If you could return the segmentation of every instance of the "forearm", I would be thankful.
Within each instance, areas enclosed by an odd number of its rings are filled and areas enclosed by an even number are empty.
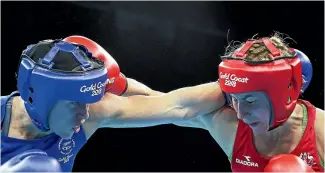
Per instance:
[[[116,110],[116,115],[108,119],[107,117],[103,116],[103,120],[102,127],[145,127],[163,124],[173,124],[181,126],[202,128],[201,126],[193,125],[194,122],[189,120],[194,119],[198,116],[207,114],[219,108],[224,102],[223,96],[218,85],[215,82],[191,87],[181,88],[159,96],[148,96],[138,95],[127,97],[120,97],[113,95],[106,94],[105,99],[102,100],[103,115],[105,115],[105,112],[112,112],[112,110]]]
[[[174,123],[192,119],[197,116],[206,114],[214,111],[218,109],[224,105],[225,101],[222,93],[220,89],[218,84],[214,83],[209,83],[191,87],[187,87],[175,90],[168,93],[157,96],[141,96],[139,95],[126,98],[127,101],[121,106],[120,111],[121,116],[117,117],[123,121],[161,121],[169,123]]]
[[[157,125],[162,124],[169,124],[178,121],[182,121],[186,114],[184,109],[177,104],[177,99],[173,99],[169,100],[169,97],[165,97],[165,95],[157,96],[150,96],[136,95],[125,98],[124,104],[120,108],[119,115],[115,119],[118,124],[122,123],[128,126],[134,127],[149,126]]]
[[[156,96],[164,94],[164,93],[157,91],[153,90],[147,86],[142,83],[130,78],[127,78],[127,84],[128,84],[126,92],[121,96],[128,97],[126,96],[141,95],[152,96]]]

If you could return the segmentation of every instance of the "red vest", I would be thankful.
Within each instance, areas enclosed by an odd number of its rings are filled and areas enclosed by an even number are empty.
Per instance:
[[[246,124],[243,121],[239,120],[239,122],[235,141],[234,146],[231,164],[232,170],[234,172],[264,172],[264,168],[268,163],[271,158],[266,158],[262,156],[257,152],[253,143],[253,133],[251,128]],[[298,100],[298,104],[303,104],[307,107],[308,111],[308,122],[304,133],[300,142],[297,146],[291,153],[301,158],[317,172],[324,172],[324,168],[321,166],[319,157],[317,152],[315,131],[314,128],[314,124],[316,113],[316,108],[311,104],[308,101]]]

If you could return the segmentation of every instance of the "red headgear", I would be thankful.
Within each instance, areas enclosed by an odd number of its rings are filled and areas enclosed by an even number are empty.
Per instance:
[[[266,93],[269,97],[272,107],[274,117],[270,128],[273,128],[279,125],[288,119],[295,107],[302,85],[302,70],[301,63],[294,49],[290,49],[294,54],[294,56],[283,56],[280,51],[270,42],[269,38],[263,38],[263,39],[252,41],[247,41],[242,48],[231,55],[222,57],[222,61],[219,65],[219,82],[222,90],[227,93],[240,93],[261,91]],[[270,56],[272,60],[251,61],[245,58],[247,57],[246,51],[255,43],[264,43],[270,52]]]

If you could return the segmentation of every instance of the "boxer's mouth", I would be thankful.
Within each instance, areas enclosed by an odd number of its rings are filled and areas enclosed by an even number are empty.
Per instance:
[[[79,118],[75,119],[75,124],[76,126],[79,125],[83,124],[87,119],[82,118],[84,119],[82,119]]]
[[[76,116],[78,119],[85,119],[85,120],[89,118],[89,114],[87,113],[77,113]]]
[[[80,129],[81,124],[82,124],[87,120],[83,119],[81,120],[80,121],[80,125],[75,126],[72,128],[76,134],[77,133],[81,130]]]
[[[80,131],[80,125],[78,126],[73,127],[74,132],[77,133]]]
[[[258,122],[249,124],[251,127],[256,127],[258,124]]]

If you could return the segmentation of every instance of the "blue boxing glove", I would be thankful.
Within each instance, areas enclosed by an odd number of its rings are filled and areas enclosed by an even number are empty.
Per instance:
[[[62,171],[61,167],[59,163],[55,158],[49,157],[46,153],[42,151],[37,149],[32,149],[34,150],[28,150],[12,158],[3,164],[0,168],[0,172],[60,172]]]
[[[306,90],[310,83],[311,82],[313,70],[312,65],[309,59],[304,53],[299,50],[295,49],[296,53],[297,51],[297,56],[298,56],[302,64],[302,70],[303,84],[301,89],[301,93],[302,93]]]

